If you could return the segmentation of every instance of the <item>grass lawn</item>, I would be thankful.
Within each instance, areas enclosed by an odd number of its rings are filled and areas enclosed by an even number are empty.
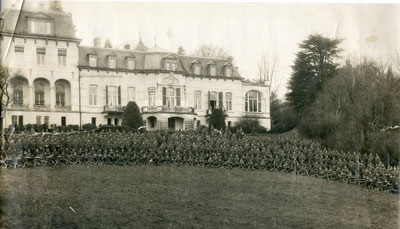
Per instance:
[[[294,228],[399,228],[399,196],[370,190],[337,182],[290,174],[234,169],[212,169],[196,167],[150,166],[61,166],[0,170],[0,228],[141,228],[145,227],[158,228]]]

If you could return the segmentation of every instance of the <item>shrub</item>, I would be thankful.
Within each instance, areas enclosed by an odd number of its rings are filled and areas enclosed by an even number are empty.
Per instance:
[[[48,124],[44,124],[42,125],[42,129],[44,132],[48,132],[49,130],[49,125]]]
[[[267,132],[266,128],[260,125],[258,119],[250,117],[244,117],[240,119],[231,130],[232,132],[236,132],[237,129],[242,128],[243,132],[247,134],[265,133]]]
[[[136,130],[141,126],[143,126],[143,119],[139,108],[136,103],[132,101],[128,103],[123,113],[122,121],[122,125],[124,126],[128,126],[133,129]]]
[[[90,123],[89,123],[82,125],[82,128],[80,128],[84,131],[89,131],[97,129],[98,128],[94,125]]]
[[[107,131],[116,132],[127,132],[134,131],[136,130],[128,126],[124,125],[119,126],[107,125],[100,125],[98,129],[96,130],[99,131],[104,131],[109,132]]]
[[[42,125],[40,124],[33,124],[32,127],[35,132],[42,132],[43,128],[42,130]]]
[[[69,132],[74,131],[79,131],[79,125],[69,125],[68,124],[67,129]]]
[[[224,112],[220,109],[213,109],[210,117],[209,124],[209,125],[214,127],[214,128],[219,130],[224,129],[225,129],[226,125],[225,124],[225,119]]]

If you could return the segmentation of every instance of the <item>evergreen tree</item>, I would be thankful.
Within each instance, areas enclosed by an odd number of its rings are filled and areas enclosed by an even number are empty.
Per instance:
[[[212,125],[215,129],[222,130],[220,129],[225,129],[225,119],[224,112],[220,109],[213,109],[210,118],[209,123],[211,127]]]
[[[122,123],[122,125],[125,125],[130,127],[136,130],[141,126],[143,125],[143,119],[139,108],[136,103],[131,101],[131,102],[128,103],[123,114]]]
[[[295,63],[292,67],[293,71],[288,87],[289,91],[286,96],[287,100],[297,114],[302,114],[314,102],[319,91],[321,90],[324,83],[327,79],[331,78],[337,69],[338,65],[335,61],[337,58],[341,50],[338,46],[342,40],[338,39],[332,39],[326,38],[318,34],[311,35],[299,45],[301,49],[296,55]]]

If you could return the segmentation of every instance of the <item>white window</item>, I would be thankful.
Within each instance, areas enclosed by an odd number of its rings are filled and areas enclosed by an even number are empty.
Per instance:
[[[44,116],[44,124],[49,125],[49,116]]]
[[[166,70],[171,70],[171,66],[169,62],[166,62]]]
[[[108,57],[108,60],[109,68],[116,68],[116,57],[110,57],[112,56]]]
[[[13,103],[18,105],[22,105],[23,103],[23,86],[22,82],[18,81],[15,81],[13,85]]]
[[[195,91],[194,96],[194,108],[197,109],[201,109],[201,91]]]
[[[52,31],[53,23],[49,22],[41,21],[31,21],[31,33],[42,34],[48,35],[52,34]]]
[[[245,104],[245,111],[248,112],[261,112],[261,101],[262,101],[261,97],[261,93],[257,91],[250,91],[246,93]]]
[[[148,91],[148,97],[149,107],[153,107],[156,106],[156,100],[155,102],[156,97],[156,93],[155,88],[149,88]]]
[[[44,84],[39,82],[34,84],[35,92],[35,105],[44,105],[45,103],[45,88]]]
[[[41,124],[41,116],[36,116],[36,124]]]
[[[109,86],[111,87],[108,87],[108,105],[112,106],[116,106],[118,105],[117,101],[118,103],[118,94],[117,87],[113,86]]]
[[[62,67],[65,67],[66,66],[66,62],[67,50],[65,49],[58,49],[58,65]]]
[[[93,55],[90,55],[89,59],[90,61],[90,67],[97,67],[97,56]]]
[[[15,127],[18,123],[18,117],[16,115],[12,115],[12,123]]]
[[[44,22],[36,21],[34,23],[34,29],[35,33],[41,34],[45,34],[46,30],[46,24]]]
[[[134,58],[127,58],[127,68],[131,70],[134,70],[135,68],[135,63]]]
[[[46,33],[47,35],[51,34],[51,30],[52,24],[48,22],[46,24]]]
[[[216,66],[210,66],[210,75],[212,76],[216,76]]]
[[[197,64],[194,66],[194,74],[199,75],[200,75],[201,71],[201,66]]]
[[[56,86],[56,105],[58,106],[62,106],[63,108],[66,104],[65,103],[65,85],[63,84],[57,83]]]
[[[209,100],[210,108],[216,108],[217,104],[218,95],[217,92],[210,92],[210,96]]]
[[[176,70],[176,63],[171,63],[171,70],[174,71]]]
[[[166,105],[169,107],[173,107],[174,105],[174,88],[166,88]]]
[[[24,63],[24,46],[15,46],[15,49],[16,61],[18,65],[23,65]]]
[[[37,48],[36,51],[36,55],[37,65],[45,65],[45,63],[46,49],[44,48]]]
[[[97,85],[90,85],[89,88],[89,105],[97,105]]]
[[[129,102],[131,101],[135,101],[135,88],[133,87],[128,87],[127,90],[127,101]]]
[[[228,92],[229,93],[226,93],[225,99],[226,105],[226,109],[230,111],[232,110],[232,93]]]
[[[231,77],[232,75],[232,68],[231,67],[227,67],[226,66],[225,71],[227,77]]]

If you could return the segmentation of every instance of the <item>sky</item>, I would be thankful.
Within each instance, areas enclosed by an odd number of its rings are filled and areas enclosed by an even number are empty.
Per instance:
[[[271,60],[275,59],[275,69],[273,89],[278,88],[278,94],[282,99],[287,91],[286,86],[292,72],[291,67],[295,59],[295,55],[299,50],[298,44],[306,39],[308,35],[317,33],[327,37],[344,39],[340,46],[343,50],[341,62],[347,58],[360,58],[366,56],[385,61],[391,60],[395,53],[400,51],[400,4],[347,4],[341,3],[335,4],[321,3],[275,3],[257,2],[253,3],[237,2],[164,2],[103,1],[65,1],[61,3],[66,12],[71,12],[76,29],[76,36],[82,39],[81,45],[92,46],[94,37],[100,37],[104,41],[109,38],[114,47],[121,47],[128,42],[135,46],[139,39],[139,33],[143,41],[148,47],[153,47],[155,43],[162,48],[176,52],[181,45],[189,55],[202,44],[212,44],[223,48],[231,54],[243,78],[256,79],[258,71],[257,65],[262,55],[268,56]],[[15,0],[2,0],[3,7],[12,4]]]

